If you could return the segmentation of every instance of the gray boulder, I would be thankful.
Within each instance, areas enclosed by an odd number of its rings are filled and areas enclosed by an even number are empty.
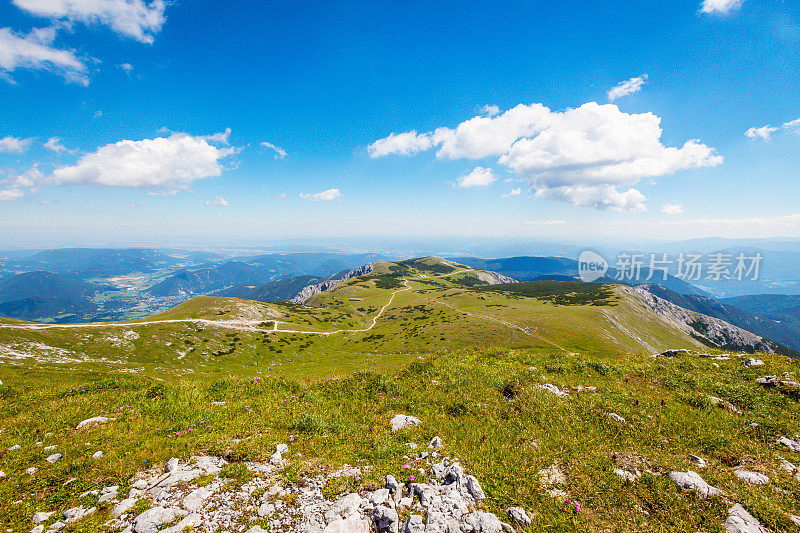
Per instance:
[[[532,521],[527,512],[521,507],[511,507],[507,509],[507,512],[512,519],[520,526],[525,527],[531,525]]]
[[[705,482],[700,475],[691,470],[686,472],[672,471],[667,473],[667,478],[686,490],[692,490],[697,491],[701,498],[706,498],[710,496],[720,495],[721,491]]]
[[[725,528],[728,533],[769,533],[769,531],[761,525],[759,521],[748,512],[738,503],[729,509],[729,515],[724,524]]]

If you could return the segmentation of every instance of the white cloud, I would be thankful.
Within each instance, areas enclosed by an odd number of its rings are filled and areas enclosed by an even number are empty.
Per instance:
[[[392,154],[403,155],[413,155],[420,151],[424,151],[432,148],[433,144],[428,135],[419,135],[414,131],[404,133],[398,134],[391,133],[388,137],[379,140],[371,144],[368,148],[369,153],[372,158],[380,157]]]
[[[84,184],[115,187],[140,188],[171,192],[187,189],[192,181],[218,176],[222,173],[221,160],[235,152],[235,148],[221,148],[208,143],[216,141],[224,145],[221,133],[216,140],[209,136],[193,136],[183,133],[175,133],[167,137],[161,137],[137,141],[125,140],[99,147],[95,152],[82,156],[76,165],[58,168],[53,171],[51,181],[56,184]]]
[[[500,113],[500,109],[499,106],[495,105],[486,105],[481,108],[481,110],[483,114],[491,117],[496,115]]]
[[[745,133],[746,136],[752,139],[758,139],[766,141],[770,141],[773,133],[779,129],[776,127],[768,126],[764,126],[759,128],[753,127],[749,128]]]
[[[19,34],[8,28],[0,28],[0,75],[4,74],[10,80],[9,74],[19,68],[37,70],[44,70],[55,73],[61,76],[67,81],[81,84],[85,86],[89,83],[86,65],[72,51],[55,49],[51,46],[55,38],[55,32],[54,28],[35,29],[27,34]]]
[[[530,225],[550,226],[565,225],[568,223],[564,220],[530,220],[525,222],[525,224]]]
[[[643,210],[645,198],[636,188],[620,191],[618,187],[631,187],[643,179],[673,174],[679,170],[720,165],[723,160],[713,149],[695,140],[686,141],[682,147],[669,147],[661,143],[661,119],[652,113],[630,114],[620,111],[616,105],[591,103],[557,113],[540,104],[520,105],[494,117],[478,116],[461,123],[454,129],[443,127],[429,133],[418,134],[414,131],[402,134],[393,134],[372,144],[370,148],[373,157],[394,153],[406,155],[437,147],[436,157],[447,159],[480,159],[495,156],[498,163],[528,181],[538,197],[559,199],[579,205],[618,210]]]
[[[726,14],[733,10],[737,9],[742,6],[743,0],[703,0],[701,7],[701,12],[710,14],[717,13]]]
[[[766,228],[779,228],[796,227],[800,226],[800,214],[793,214],[784,216],[768,217],[755,217],[735,219],[733,218],[708,218],[678,221],[663,221],[662,224],[696,227],[734,228],[751,229],[755,227]]]
[[[300,194],[300,198],[313,200],[318,201],[331,201],[343,196],[338,188],[334,188],[316,194],[302,193]]]
[[[745,132],[745,136],[755,140],[761,140],[767,142],[771,141],[774,133],[780,131],[783,133],[796,133],[800,132],[800,118],[784,123],[779,127],[768,125],[760,127],[751,127]]]
[[[678,204],[664,203],[661,210],[663,214],[672,215],[678,215],[683,214],[684,208],[682,204]]]
[[[66,147],[60,142],[62,140],[58,137],[51,137],[45,142],[43,146],[48,149],[54,152],[59,153],[68,151]]]
[[[491,168],[477,167],[468,174],[458,178],[456,184],[460,188],[465,188],[481,186],[488,186],[497,180]]]
[[[16,6],[35,15],[70,22],[80,22],[88,24],[98,23],[110,26],[117,33],[145,43],[153,43],[155,34],[159,32],[165,20],[164,11],[167,4],[162,0],[154,0],[147,2],[140,0],[12,0]]]
[[[633,77],[628,80],[621,82],[610,90],[609,90],[607,94],[609,102],[612,102],[619,98],[637,93],[641,90],[642,87],[646,82],[649,77],[645,74],[638,77]]]
[[[132,72],[134,68],[132,64],[130,63],[123,63],[118,65],[118,67],[128,74]]]
[[[30,144],[33,139],[23,139],[10,136],[0,138],[0,153],[9,153],[13,152],[22,153]]]
[[[24,196],[24,191],[17,189],[2,189],[0,192],[0,202],[5,202],[18,200]]]
[[[224,207],[229,205],[228,200],[222,196],[218,196],[214,198],[205,202],[206,206],[211,207]]]
[[[287,154],[286,150],[269,142],[265,141],[259,144],[266,148],[275,151],[274,158],[277,159],[284,159]]]
[[[503,194],[502,197],[505,198],[516,196],[520,196],[522,193],[522,189],[523,188],[520,187],[513,189],[507,193]]]

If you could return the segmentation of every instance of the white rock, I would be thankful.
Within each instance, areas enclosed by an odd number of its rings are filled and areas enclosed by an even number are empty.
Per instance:
[[[51,525],[49,530],[47,531],[58,531],[64,528],[66,525],[65,523],[59,520],[52,524]]]
[[[759,485],[763,485],[769,483],[769,477],[761,473],[754,472],[746,470],[742,468],[736,468],[733,473],[740,479],[750,484]]]
[[[56,449],[57,447],[57,445],[51,445],[49,446],[45,447],[44,446],[43,451],[51,451]]]
[[[62,456],[60,453],[56,453],[49,456],[45,459],[48,462],[52,464],[59,460]]]
[[[617,422],[621,423],[625,423],[626,419],[623,417],[615,413],[611,412],[607,413],[606,412],[606,416]]]
[[[270,533],[257,525],[254,525],[249,529],[245,532],[248,533]],[[224,401],[220,403],[224,404]]]
[[[97,451],[90,457],[95,460],[99,459],[103,457],[103,452],[101,451]]]
[[[113,419],[108,418],[100,416],[89,418],[82,421],[76,426],[76,429],[81,429],[87,427],[104,424]]]
[[[707,463],[702,457],[695,455],[690,454],[688,457],[689,461],[699,468],[705,468],[707,467]]]
[[[792,515],[790,515],[790,518],[794,524],[800,527],[800,516]]]
[[[400,486],[395,477],[390,474],[386,476],[386,483],[385,487],[392,493],[395,493],[399,487]]]
[[[706,483],[699,474],[691,470],[686,472],[672,471],[667,473],[667,478],[683,488],[689,490],[696,490],[702,499],[707,497],[721,494],[720,490]]]
[[[52,512],[38,512],[33,515],[32,520],[33,524],[39,524],[49,519],[54,513]]]
[[[201,515],[197,513],[192,513],[187,516],[174,525],[161,530],[160,533],[182,533],[188,530],[193,530],[202,524],[203,520]]]
[[[200,487],[187,495],[182,502],[184,508],[190,511],[196,511],[202,507],[205,500],[209,498],[214,492],[204,487]]]
[[[173,457],[168,461],[167,462],[164,468],[164,472],[167,473],[171,473],[177,469],[179,465],[179,461],[177,458]]]
[[[763,361],[759,359],[750,357],[752,358],[745,359],[744,365],[750,367],[761,366],[765,365]]]
[[[6,450],[8,451],[13,451],[18,450],[22,447],[20,445],[16,444],[17,445],[13,445]]]
[[[282,459],[282,455],[288,452],[288,446],[283,443],[276,445],[276,450],[270,458],[270,463],[275,464],[280,463]]]
[[[275,512],[275,508],[273,504],[267,502],[263,502],[259,507],[257,512],[259,517],[265,518],[271,516]]]
[[[437,436],[434,436],[428,445],[428,448],[436,449],[441,447],[443,443],[441,437]]]
[[[132,529],[133,533],[156,533],[162,525],[169,523],[180,517],[184,516],[187,512],[174,508],[167,508],[158,506],[147,510],[142,513],[135,518]]]
[[[744,509],[741,505],[737,503],[729,509],[729,516],[725,522],[724,526],[728,533],[769,533],[769,531],[761,525],[759,521]]]
[[[563,391],[556,386],[552,384],[547,383],[547,384],[538,385],[537,387],[543,390],[545,390],[559,397],[564,397],[568,396],[566,392]]]
[[[477,479],[474,476],[470,475],[466,477],[466,487],[470,495],[477,501],[481,501],[486,498],[485,494],[480,485]]]
[[[44,526],[42,525],[38,525],[34,527],[33,527],[30,533],[44,533]]]
[[[406,428],[415,426],[420,424],[421,420],[416,417],[405,415],[399,414],[391,419],[392,430],[395,431]]]
[[[0,479],[5,478],[6,476],[5,472],[1,471],[0,472]]]
[[[396,511],[386,506],[379,506],[374,509],[372,513],[373,522],[378,533],[399,533],[399,519]]]
[[[95,513],[97,509],[93,507],[87,509],[82,506],[78,506],[65,511],[63,516],[67,523],[74,523],[79,521],[82,519]]]
[[[783,445],[790,449],[791,451],[800,453],[800,443],[797,442],[786,437],[781,437],[778,441],[778,443]]]
[[[112,510],[112,515],[117,518],[126,513],[136,504],[137,500],[134,498],[127,498],[118,503]]]
[[[464,524],[471,529],[466,530],[478,533],[500,533],[503,531],[502,524],[495,514],[477,511],[469,514],[464,519]],[[462,525],[462,531],[464,528]]]
[[[323,530],[323,533],[370,533],[370,525],[368,520],[364,519],[357,515],[352,515],[350,517],[332,522]]]
[[[370,500],[374,506],[382,505],[389,501],[390,490],[387,488],[377,490],[371,495]]]
[[[509,515],[517,524],[523,527],[526,527],[530,525],[532,521],[527,512],[521,507],[511,507],[507,509]]]
[[[411,515],[406,521],[402,530],[402,533],[424,533],[425,527],[423,521],[423,517],[420,515]]]
[[[30,475],[34,475],[37,471],[38,469],[35,467],[31,467],[27,469],[26,468],[25,472]]]
[[[143,490],[147,488],[148,484],[147,483],[144,479],[139,479],[131,485],[131,487],[139,490]]]
[[[633,483],[638,480],[640,476],[635,473],[630,472],[619,468],[614,468],[613,473],[620,477],[620,478],[627,483]]]

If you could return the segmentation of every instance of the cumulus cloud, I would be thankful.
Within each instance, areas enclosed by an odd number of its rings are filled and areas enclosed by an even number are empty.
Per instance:
[[[138,188],[174,192],[187,189],[192,181],[218,176],[223,172],[221,160],[234,153],[234,148],[213,146],[212,142],[223,144],[222,137],[210,136],[193,136],[183,133],[175,133],[167,137],[161,137],[137,141],[125,140],[103,146],[92,153],[84,155],[76,164],[55,169],[49,179],[56,184],[82,184],[115,187]]]
[[[642,87],[646,82],[649,77],[645,74],[638,77],[633,77],[628,80],[621,82],[610,90],[609,90],[607,94],[609,102],[612,102],[619,98],[637,93],[641,90]]]
[[[274,159],[282,159],[286,157],[287,153],[284,149],[269,142],[265,141],[259,144],[262,146],[273,151],[274,151]]]
[[[679,147],[664,146],[661,142],[661,119],[652,113],[630,114],[620,111],[616,105],[590,102],[575,109],[555,112],[540,104],[520,105],[494,117],[478,116],[463,122],[454,128],[442,127],[428,133],[419,134],[414,131],[401,134],[393,134],[370,145],[370,152],[373,157],[392,154],[410,155],[422,150],[437,148],[436,156],[441,159],[480,159],[497,156],[497,162],[528,181],[537,197],[558,199],[579,205],[618,210],[643,210],[645,198],[637,189],[619,190],[637,184],[641,179],[669,175],[680,170],[720,165],[723,160],[712,148],[695,140],[689,140]]]
[[[162,0],[154,0],[147,2],[140,0],[12,0],[16,6],[35,15],[71,23],[80,22],[87,24],[101,24],[109,26],[114,32],[144,43],[152,43],[165,21],[164,11],[167,4]]]
[[[51,137],[45,142],[43,146],[47,149],[57,153],[66,152],[68,151],[66,147],[60,142],[62,140],[58,137]]]
[[[118,67],[124,71],[125,73],[129,74],[133,71],[134,67],[131,63],[123,63],[118,65]]]
[[[745,136],[755,140],[759,140],[767,142],[771,141],[773,136],[776,132],[783,133],[796,133],[800,132],[800,118],[783,123],[781,126],[775,126],[767,125],[760,127],[751,127],[745,132]]]
[[[684,208],[682,204],[678,204],[664,203],[661,210],[663,214],[672,215],[679,215],[684,212]]]
[[[368,148],[369,153],[372,158],[380,157],[392,154],[403,155],[412,155],[418,152],[427,150],[433,147],[433,143],[429,135],[417,135],[416,131],[412,131],[399,134],[392,134],[371,144]]]
[[[458,178],[456,184],[460,188],[465,188],[483,186],[488,186],[497,180],[491,168],[477,167],[469,173]]]
[[[300,194],[300,198],[318,201],[332,201],[341,197],[342,195],[338,188],[333,188],[316,194],[302,193]]]
[[[703,0],[701,7],[701,12],[711,14],[719,13],[720,14],[726,14],[741,7],[743,0]]]
[[[205,202],[206,206],[211,207],[224,207],[229,205],[228,200],[222,196],[218,196],[214,198]]]
[[[0,181],[0,201],[4,202],[13,201],[20,199],[30,192],[35,191],[43,178],[43,174],[35,166],[22,174],[8,176]]]
[[[72,51],[56,49],[52,45],[55,38],[55,32],[54,28],[35,29],[27,34],[16,33],[9,28],[0,28],[0,75],[10,80],[10,74],[17,69],[45,70],[62,76],[66,81],[80,84],[85,86],[89,83],[86,65]]]
[[[568,221],[562,220],[530,220],[524,222],[528,225],[549,226],[566,225]]]
[[[520,187],[513,189],[507,193],[503,194],[502,197],[504,198],[516,196],[520,196],[522,193],[522,189],[523,188]]]
[[[495,105],[486,105],[481,108],[481,110],[483,114],[491,117],[496,115],[500,113],[500,109],[499,106]]]
[[[9,153],[14,152],[21,153],[29,146],[32,140],[30,139],[23,139],[10,136],[0,138],[0,153]]]

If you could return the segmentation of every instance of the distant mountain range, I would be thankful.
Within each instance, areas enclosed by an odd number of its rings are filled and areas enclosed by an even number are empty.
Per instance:
[[[0,315],[19,319],[35,321],[48,320],[59,321],[78,320],[97,311],[97,306],[90,299],[100,290],[100,286],[70,279],[53,273],[37,271],[17,275],[0,280]]]

